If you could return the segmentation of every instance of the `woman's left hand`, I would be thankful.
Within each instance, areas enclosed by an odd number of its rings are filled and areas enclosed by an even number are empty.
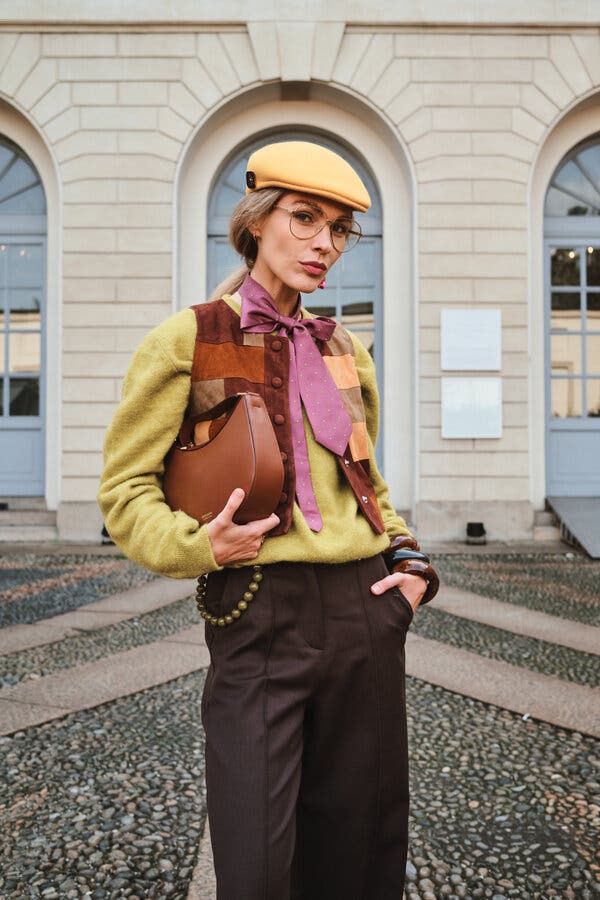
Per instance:
[[[415,611],[428,587],[426,580],[420,576],[399,572],[395,572],[375,583],[371,587],[371,592],[377,595],[381,594],[395,586],[398,586],[402,593],[408,600]]]

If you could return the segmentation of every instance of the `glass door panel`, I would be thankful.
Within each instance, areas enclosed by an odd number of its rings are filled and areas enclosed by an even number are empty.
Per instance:
[[[552,416],[556,419],[563,419],[571,417],[581,417],[582,413],[582,383],[580,379],[562,379],[552,378],[551,403]]]

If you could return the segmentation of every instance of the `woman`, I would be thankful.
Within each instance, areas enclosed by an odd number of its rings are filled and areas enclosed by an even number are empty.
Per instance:
[[[374,459],[378,400],[373,362],[360,341],[330,319],[312,316],[301,308],[299,294],[315,291],[339,257],[361,238],[353,211],[366,211],[371,203],[361,179],[343,159],[331,151],[304,141],[265,146],[248,160],[247,193],[232,214],[230,239],[247,263],[242,272],[217,289],[214,301],[176,314],[149,333],[135,355],[124,384],[122,401],[107,432],[100,503],[110,535],[126,554],[149,569],[175,578],[210,574],[200,603],[211,660],[201,702],[205,732],[208,811],[219,900],[401,900],[406,862],[408,799],[406,728],[404,701],[404,640],[415,608],[438,589],[434,571],[424,562],[398,560],[398,545],[419,550],[403,519],[396,515]],[[244,493],[235,489],[223,510],[206,526],[166,506],[161,486],[163,462],[184,415],[205,411],[230,395],[244,390],[261,392],[271,416],[285,467],[284,491],[273,515],[240,527],[232,521]],[[238,601],[249,598],[241,615]]]

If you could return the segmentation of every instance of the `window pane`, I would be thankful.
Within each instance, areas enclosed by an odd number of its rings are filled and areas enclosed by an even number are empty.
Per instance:
[[[40,286],[43,282],[43,257],[41,244],[10,244],[7,249],[8,254],[7,283],[9,288],[28,288],[40,292]]]
[[[600,192],[600,141],[596,138],[592,142],[578,153],[578,158],[596,187]]]
[[[39,332],[33,332],[29,333],[13,333],[9,334],[9,354],[10,372],[14,373],[25,372],[30,373],[40,372],[41,352],[41,336]]]
[[[377,268],[376,245],[371,238],[363,238],[359,244],[349,252],[344,254],[338,264],[340,272],[340,286],[344,289],[360,289],[367,290],[372,289],[373,275]]]
[[[1,139],[0,145],[0,214],[35,214],[40,215],[45,213],[45,196],[37,172],[28,158],[18,147],[5,139]]]
[[[572,160],[564,165],[556,174],[553,180],[553,184],[559,188],[572,195],[572,205],[585,205],[597,210],[600,205],[600,195],[596,189],[585,175],[580,167]]]
[[[553,334],[551,337],[551,370],[552,374],[560,374],[569,375],[581,373],[581,357],[582,339],[580,335]]]
[[[554,248],[551,252],[551,280],[553,285],[580,285],[580,256],[579,251],[571,248]]]
[[[341,321],[344,326],[355,331],[369,351],[374,345],[375,332],[373,302],[371,301],[364,301],[355,303],[345,304],[343,308]]]
[[[39,378],[11,378],[10,383],[10,402],[9,415],[14,416],[35,416],[39,415]]]
[[[600,286],[600,247],[589,246],[586,253],[587,261],[587,282],[588,286]]]
[[[593,417],[600,417],[600,379],[590,379],[587,383],[587,400],[588,416]]]
[[[587,343],[586,352],[587,350],[586,364],[587,374],[594,375],[600,375],[600,334],[596,335],[587,336]]]
[[[41,323],[41,291],[26,288],[24,289],[18,289],[12,288],[9,293],[10,326],[13,328],[34,328],[39,330]]]
[[[305,302],[304,304],[305,308],[309,309],[312,314],[320,316],[324,316],[332,318],[335,318],[336,312],[335,306],[323,306],[313,305]]]
[[[582,413],[582,382],[578,379],[552,379],[551,384],[551,404],[552,416],[556,418],[576,417],[580,417]]]
[[[551,326],[552,330],[580,331],[582,327],[580,307],[580,293],[564,293],[552,292],[551,299]]]
[[[545,210],[545,216],[590,215],[594,214],[592,208],[559,189],[552,186],[548,190],[546,195]]]
[[[586,299],[587,311],[587,329],[590,331],[600,331],[600,293],[594,292],[589,292]]]

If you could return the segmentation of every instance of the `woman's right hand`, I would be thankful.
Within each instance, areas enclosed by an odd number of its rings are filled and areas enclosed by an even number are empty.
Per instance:
[[[278,516],[273,513],[269,517],[251,522],[244,525],[238,525],[233,522],[233,517],[243,501],[245,494],[242,488],[235,488],[222,511],[206,526],[214,558],[219,565],[255,559],[264,540],[264,535],[278,524],[280,520]]]

